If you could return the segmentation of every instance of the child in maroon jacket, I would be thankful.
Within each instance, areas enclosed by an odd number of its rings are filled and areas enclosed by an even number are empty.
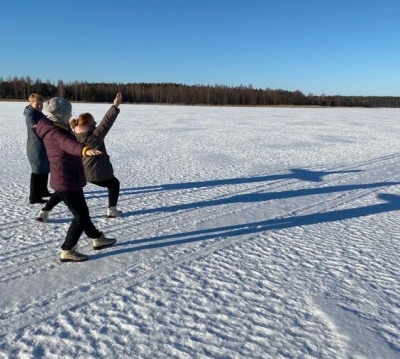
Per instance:
[[[72,107],[70,102],[61,97],[55,97],[45,103],[45,108],[50,114],[51,119],[43,118],[39,121],[36,127],[36,132],[39,137],[43,139],[50,164],[50,185],[55,191],[50,200],[54,197],[58,196],[67,206],[73,215],[73,219],[67,232],[65,240],[61,247],[60,259],[62,262],[87,260],[88,256],[78,252],[75,247],[79,239],[83,232],[93,240],[93,249],[101,249],[113,245],[117,239],[108,238],[94,226],[89,215],[89,211],[83,191],[86,181],[81,157],[102,155],[101,151],[97,150],[78,142],[69,127],[68,123],[71,116]]]

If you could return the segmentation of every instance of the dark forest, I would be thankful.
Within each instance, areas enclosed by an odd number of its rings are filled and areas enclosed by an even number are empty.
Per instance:
[[[400,107],[400,97],[362,96],[345,96],[339,95],[335,96],[304,94],[300,90],[292,91],[277,89],[257,89],[250,85],[246,86],[241,85],[232,87],[221,85],[191,85],[168,83],[95,83],[77,81],[65,83],[60,79],[56,84],[49,81],[43,82],[38,79],[34,81],[28,77],[15,77],[6,79],[0,78],[0,100],[27,100],[31,93],[39,93],[46,99],[57,96],[62,96],[71,101],[82,102],[108,103],[112,102],[117,92],[122,92],[125,103],[146,104],[163,104],[229,106],[310,106],[373,107]]]

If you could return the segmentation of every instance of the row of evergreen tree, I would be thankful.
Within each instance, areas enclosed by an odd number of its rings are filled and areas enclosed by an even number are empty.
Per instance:
[[[38,79],[34,81],[29,77],[16,77],[6,79],[0,78],[0,100],[26,100],[32,92],[40,93],[45,99],[61,95],[71,101],[96,102],[112,102],[117,92],[122,92],[126,103],[161,104],[204,105],[229,106],[335,106],[358,107],[400,107],[400,97],[362,96],[330,96],[309,94],[305,95],[300,91],[290,91],[278,89],[255,89],[251,85],[231,87],[222,85],[191,85],[168,83],[105,83],[73,82],[65,83],[61,80],[56,84],[49,81],[43,82]]]

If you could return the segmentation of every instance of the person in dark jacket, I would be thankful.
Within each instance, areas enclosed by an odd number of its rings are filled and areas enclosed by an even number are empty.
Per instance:
[[[69,122],[74,132],[76,137],[80,143],[84,143],[92,147],[101,151],[104,155],[93,157],[87,157],[83,159],[84,168],[87,181],[98,186],[108,188],[108,200],[107,217],[110,218],[122,216],[122,211],[117,211],[117,204],[119,196],[120,186],[120,182],[114,175],[113,167],[110,161],[110,157],[107,153],[104,139],[113,125],[120,111],[119,106],[122,101],[122,94],[118,93],[114,99],[113,104],[104,116],[100,123],[96,128],[96,121],[90,113],[83,113],[76,119]]]
[[[107,217],[112,218],[122,216],[122,211],[117,210],[117,205],[120,189],[120,182],[115,176],[109,155],[107,153],[104,141],[105,137],[115,122],[120,110],[118,108],[122,101],[122,94],[118,93],[114,99],[113,104],[104,116],[100,124],[96,128],[96,122],[90,113],[83,113],[76,119],[70,121],[70,125],[74,131],[76,137],[78,141],[101,151],[104,155],[100,156],[84,157],[83,162],[86,179],[89,182],[101,187],[108,188],[108,200]],[[39,213],[36,219],[42,222],[47,220],[50,212],[59,202],[56,197],[52,196]]]
[[[113,238],[108,238],[100,231],[96,228],[91,219],[85,197],[84,198],[83,188],[86,184],[86,180],[82,161],[82,157],[102,155],[102,152],[77,141],[68,124],[71,117],[71,113],[72,107],[70,102],[61,97],[55,97],[45,103],[45,108],[50,114],[50,119],[44,117],[40,119],[35,129],[38,136],[43,139],[50,164],[50,186],[55,190],[55,194],[59,196],[66,205],[73,215],[73,219],[67,232],[66,237],[61,247],[60,262],[67,262],[71,261],[75,262],[87,260],[88,256],[78,252],[76,246],[83,232],[93,241],[93,250],[101,249],[113,245],[117,240]]]
[[[43,141],[36,135],[35,128],[39,120],[44,117],[42,112],[43,108],[43,99],[41,95],[33,92],[29,97],[29,105],[25,107],[23,114],[25,118],[27,129],[27,142],[26,146],[27,156],[31,167],[29,204],[44,203],[47,201],[42,197],[48,197],[51,195],[48,190],[48,180],[50,169],[50,165],[47,156],[46,150]]]

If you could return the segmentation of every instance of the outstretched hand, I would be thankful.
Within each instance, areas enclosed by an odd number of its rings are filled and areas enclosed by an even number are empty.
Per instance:
[[[122,102],[122,94],[120,91],[116,96],[113,103],[114,105],[114,106],[118,107]]]
[[[86,151],[85,155],[88,156],[94,156],[103,154],[104,153],[96,149],[90,149]]]

